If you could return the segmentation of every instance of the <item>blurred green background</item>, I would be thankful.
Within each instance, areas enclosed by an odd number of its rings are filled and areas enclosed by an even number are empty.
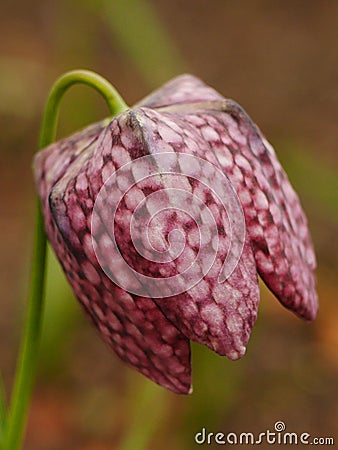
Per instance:
[[[34,190],[30,162],[36,149],[44,100],[54,80],[65,71],[76,68],[93,69],[109,79],[131,105],[174,75],[188,71],[200,77],[226,96],[239,102],[255,120],[271,142],[301,198],[308,217],[318,259],[317,283],[320,302],[319,317],[313,324],[305,324],[283,308],[263,286],[259,317],[245,356],[240,362],[230,362],[197,345],[193,345],[193,370],[194,394],[183,397],[166,392],[123,365],[105,346],[83,316],[54,259],[50,261],[47,294],[47,307],[38,379],[30,410],[25,450],[195,449],[194,435],[204,427],[213,432],[262,432],[273,427],[276,420],[284,420],[288,431],[308,432],[313,436],[333,436],[337,430],[338,416],[338,302],[338,248],[337,243],[338,221],[337,145],[338,93],[338,3],[332,0],[313,1],[223,0],[152,0],[16,1],[2,0],[0,22],[0,203],[1,207],[0,270],[0,360],[8,392],[11,385],[25,309],[34,217]],[[59,130],[60,137],[107,115],[107,109],[97,94],[84,87],[74,87],[64,100]]]

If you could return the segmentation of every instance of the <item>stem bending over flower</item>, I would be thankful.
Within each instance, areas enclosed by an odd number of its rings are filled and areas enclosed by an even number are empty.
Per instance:
[[[83,70],[75,70],[66,73],[57,80],[53,86],[48,97],[42,122],[39,145],[40,148],[47,146],[55,140],[60,104],[64,94],[69,88],[75,84],[85,84],[97,90],[105,99],[112,115],[114,116],[119,114],[128,108],[122,98],[113,86],[104,78],[94,72]]]
[[[31,394],[37,362],[37,357],[40,339],[44,305],[44,292],[46,261],[46,237],[40,203],[38,202],[37,210],[34,248],[28,311],[25,329],[21,347],[17,371],[4,435],[3,450],[16,450],[20,448],[27,410]],[[94,88],[104,97],[113,116],[118,114],[128,108],[113,86],[102,77],[90,71],[80,70],[74,70],[63,75],[56,81],[50,92],[46,105],[42,122],[39,144],[39,148],[43,148],[55,140],[58,116],[61,100],[64,94],[72,85],[80,83]],[[1,422],[5,423],[5,417],[4,408],[0,414],[0,428]]]

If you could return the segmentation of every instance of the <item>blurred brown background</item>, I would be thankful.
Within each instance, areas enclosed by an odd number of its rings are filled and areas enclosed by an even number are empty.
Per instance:
[[[106,450],[134,448],[178,450],[195,448],[194,435],[204,427],[213,432],[271,431],[276,420],[284,420],[288,431],[307,432],[314,436],[335,436],[338,421],[337,356],[338,330],[337,242],[338,222],[337,148],[338,90],[338,3],[333,0],[269,0],[194,0],[148,1],[134,0],[16,1],[2,0],[0,20],[0,197],[1,213],[0,306],[0,361],[8,391],[11,385],[25,307],[33,231],[34,193],[31,170],[31,158],[36,149],[43,103],[54,80],[65,71],[76,68],[90,68],[108,78],[131,105],[170,77],[184,71],[194,73],[226,96],[239,102],[255,120],[273,145],[301,199],[309,220],[318,258],[318,289],[320,300],[320,312],[315,324],[305,324],[281,307],[263,286],[260,314],[245,357],[240,362],[232,363],[197,345],[193,346],[194,393],[188,397],[180,397],[162,390],[126,367],[108,351],[87,323],[64,281],[56,262],[52,260],[49,268],[48,301],[38,381],[31,406],[25,450]],[[65,97],[58,134],[65,135],[108,114],[104,102],[87,88],[76,87]]]

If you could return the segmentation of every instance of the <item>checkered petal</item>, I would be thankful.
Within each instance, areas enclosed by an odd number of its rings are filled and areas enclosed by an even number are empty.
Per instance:
[[[177,393],[191,393],[190,339],[232,359],[243,357],[256,318],[259,300],[258,273],[283,305],[307,320],[315,319],[318,306],[314,277],[315,257],[306,219],[299,200],[269,143],[241,107],[191,75],[183,75],[171,81],[110,122],[101,121],[38,152],[34,162],[36,186],[41,199],[47,235],[80,304],[103,339],[122,360],[157,383]],[[229,257],[235,262],[227,275],[221,278]]]

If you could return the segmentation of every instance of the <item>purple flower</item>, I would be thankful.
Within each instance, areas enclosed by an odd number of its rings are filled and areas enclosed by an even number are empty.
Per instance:
[[[42,202],[47,235],[70,283],[83,308],[105,341],[121,359],[157,383],[177,393],[191,393],[190,339],[234,360],[242,357],[256,319],[259,300],[258,274],[284,306],[306,320],[314,320],[318,308],[314,279],[315,257],[305,217],[299,201],[271,146],[241,107],[191,75],[183,75],[169,82],[136,105],[113,119],[95,124],[42,150],[35,158],[35,175],[38,192]]]

